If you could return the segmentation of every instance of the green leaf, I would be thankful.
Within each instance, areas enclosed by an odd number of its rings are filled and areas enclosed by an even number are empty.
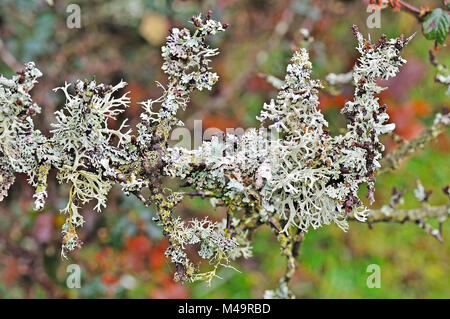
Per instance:
[[[450,23],[450,12],[440,9],[442,8],[437,8],[432,11],[427,17],[423,24],[423,31],[426,38],[430,40],[437,40],[438,43],[443,44],[447,35],[449,31]]]

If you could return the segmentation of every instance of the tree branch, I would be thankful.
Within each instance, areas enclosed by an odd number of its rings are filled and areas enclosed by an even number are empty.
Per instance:
[[[428,143],[432,141],[439,135],[449,126],[450,122],[450,117],[449,113],[442,115],[438,114],[433,124],[418,136],[412,140],[403,142],[399,147],[392,152],[388,154],[382,159],[381,164],[381,169],[377,172],[382,173],[387,171],[394,170],[399,167],[402,161],[408,156],[425,147]]]
[[[390,6],[394,9],[403,11],[410,14],[414,16],[421,22],[425,19],[424,18],[432,11],[427,7],[422,7],[418,8],[415,6],[405,1],[399,0],[389,0]],[[385,1],[379,0],[370,0],[370,3],[378,5],[382,8],[386,8],[387,5]]]
[[[7,50],[5,45],[1,38],[0,39],[0,57],[3,62],[14,72],[18,70],[23,68],[23,65]]]
[[[425,205],[421,208],[409,209],[397,209],[392,212],[383,211],[382,209],[378,210],[371,210],[369,214],[367,222],[369,223],[386,222],[390,222],[403,223],[408,221],[417,222],[429,218],[439,219],[443,219],[447,218],[450,213],[450,209],[449,205],[435,206],[431,206]],[[352,214],[348,219],[352,221],[358,221]]]

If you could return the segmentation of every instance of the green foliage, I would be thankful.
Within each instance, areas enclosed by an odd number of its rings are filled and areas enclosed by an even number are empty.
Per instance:
[[[450,26],[450,12],[446,10],[440,8],[436,8],[428,15],[423,24],[423,31],[426,38],[430,40],[436,40],[438,43],[443,44],[448,34]]]

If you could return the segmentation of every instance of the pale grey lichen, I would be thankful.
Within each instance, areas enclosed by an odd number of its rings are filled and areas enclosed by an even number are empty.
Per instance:
[[[46,160],[46,149],[45,147],[46,139],[39,130],[35,129],[32,116],[41,112],[41,108],[33,101],[29,93],[34,86],[38,78],[43,75],[36,67],[33,62],[27,63],[24,70],[19,72],[9,80],[0,75],[0,163],[1,189],[3,194],[1,199],[5,196],[14,179],[11,175],[15,173],[24,173],[28,175],[30,184],[37,188],[40,183],[38,173],[40,164]],[[40,202],[47,196],[45,188],[37,189],[40,194],[37,199],[36,208],[42,208]]]
[[[349,119],[348,132],[344,135],[331,137],[326,129],[328,124],[318,109],[318,90],[322,87],[319,81],[310,79],[312,66],[306,50],[296,52],[287,68],[287,74],[277,98],[264,105],[259,119],[262,123],[269,122],[268,129],[277,131],[279,138],[270,140],[260,130],[250,129],[240,138],[227,134],[225,143],[216,136],[196,150],[189,150],[178,147],[170,149],[166,161],[174,163],[165,167],[165,172],[169,175],[184,178],[188,184],[198,189],[219,193],[223,201],[232,200],[237,207],[243,208],[253,201],[248,198],[258,193],[261,216],[265,222],[269,216],[277,216],[284,223],[282,231],[287,233],[291,225],[303,231],[333,222],[344,230],[348,228],[346,217],[351,211],[359,220],[364,221],[368,210],[359,199],[357,192],[361,184],[366,183],[369,189],[369,199],[373,202],[374,176],[384,149],[378,137],[393,130],[395,124],[384,124],[388,119],[384,106],[379,106],[376,96],[383,89],[375,83],[378,78],[386,79],[395,75],[405,61],[399,56],[400,51],[408,41],[401,38],[387,41],[384,37],[376,44],[367,43],[359,32],[355,31],[361,56],[352,73],[356,88],[354,100],[346,103],[343,112]],[[202,170],[192,170],[192,165],[205,165]]]
[[[266,290],[264,293],[264,299],[294,299],[295,297],[293,293],[290,290],[286,282],[281,282],[280,285],[276,289],[272,290]]]
[[[350,72],[339,74],[331,73],[326,76],[325,79],[328,83],[329,84],[334,86],[335,85],[340,85],[350,83],[353,79],[353,73],[351,70]]]
[[[47,138],[34,128],[31,116],[41,110],[31,99],[29,92],[41,74],[32,63],[27,64],[25,71],[10,79],[0,78],[0,200],[4,197],[17,172],[28,173],[31,184],[36,187],[35,198],[36,208],[42,208],[46,198],[47,175],[50,169],[56,169],[58,181],[70,185],[69,200],[62,212],[68,216],[63,226],[63,254],[81,245],[76,229],[84,224],[80,209],[86,202],[96,201],[95,209],[99,211],[106,206],[107,195],[114,184],[120,184],[125,194],[134,194],[147,205],[154,205],[157,211],[156,222],[162,227],[169,244],[165,254],[176,266],[175,279],[183,281],[212,280],[221,266],[230,267],[230,259],[252,257],[251,234],[258,225],[267,224],[275,230],[285,255],[289,254],[287,247],[295,246],[305,231],[334,223],[344,230],[348,228],[347,217],[349,213],[364,222],[367,210],[356,193],[362,183],[368,184],[370,202],[373,202],[374,178],[384,148],[378,137],[393,130],[394,124],[389,124],[385,106],[379,106],[376,96],[382,89],[376,81],[394,76],[405,61],[398,55],[409,40],[381,38],[375,45],[369,42],[355,29],[361,56],[351,75],[356,88],[353,101],[347,102],[343,110],[349,121],[346,134],[331,137],[326,128],[328,124],[318,107],[318,93],[322,86],[320,81],[311,79],[312,66],[305,48],[295,52],[287,68],[287,72],[276,99],[265,104],[258,118],[262,127],[249,129],[241,136],[229,134],[213,137],[194,150],[178,147],[169,147],[168,142],[172,128],[182,124],[176,114],[187,107],[191,93],[195,90],[211,89],[218,79],[218,75],[210,70],[210,58],[218,54],[217,49],[210,48],[206,42],[207,36],[226,30],[226,25],[213,20],[209,12],[205,17],[197,16],[192,19],[196,31],[173,28],[162,51],[163,63],[162,69],[168,76],[167,84],[157,84],[162,90],[161,97],[141,103],[144,110],[134,136],[124,121],[117,130],[108,124],[128,107],[129,97],[120,94],[126,83],[109,86],[91,81],[80,81],[55,89],[63,92],[65,99],[64,107],[55,112],[56,122],[52,124],[51,137]],[[173,210],[185,195],[184,191],[174,192],[164,187],[163,177],[179,178],[199,196],[209,196],[214,205],[226,206],[227,216],[222,222],[194,219],[188,222],[173,216]],[[212,271],[201,272],[188,255],[187,246],[198,245],[198,255],[212,264]],[[285,279],[280,290],[266,293],[268,297],[291,297]],[[291,267],[295,257],[289,255]]]
[[[189,95],[194,89],[201,90],[206,89],[210,90],[214,84],[218,81],[218,74],[209,71],[210,58],[218,54],[218,50],[211,48],[205,44],[205,37],[226,30],[221,23],[211,19],[204,19],[200,16],[192,18],[197,30],[193,34],[186,28],[181,29],[173,28],[167,39],[166,45],[162,47],[162,55],[164,62],[161,69],[168,75],[168,80],[167,89],[160,85],[164,90],[163,96],[156,100],[149,100],[143,104],[148,117],[156,116],[155,121],[159,122],[164,118],[175,124],[180,124],[176,119],[176,114],[179,109],[185,110],[189,101]],[[158,113],[152,113],[152,105],[155,103],[162,103]]]

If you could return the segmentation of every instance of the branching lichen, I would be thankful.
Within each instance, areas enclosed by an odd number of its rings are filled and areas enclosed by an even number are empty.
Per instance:
[[[351,74],[356,88],[353,101],[348,101],[342,111],[348,119],[347,133],[332,137],[326,128],[328,124],[319,110],[318,92],[322,87],[320,80],[311,79],[312,66],[305,48],[295,52],[287,68],[287,72],[276,99],[264,105],[258,118],[262,127],[249,129],[241,136],[229,134],[222,137],[215,136],[194,150],[167,145],[173,127],[184,124],[177,118],[178,111],[186,109],[193,90],[211,89],[218,79],[218,75],[210,70],[210,59],[219,52],[207,45],[207,37],[226,30],[227,25],[213,20],[209,12],[205,17],[198,16],[191,19],[196,31],[173,28],[162,50],[163,70],[168,76],[167,84],[157,84],[162,90],[161,97],[141,103],[144,110],[134,136],[124,121],[117,130],[109,125],[130,104],[127,95],[119,95],[126,85],[123,81],[114,86],[98,84],[94,81],[78,81],[72,86],[67,83],[59,89],[65,96],[65,105],[55,113],[56,119],[48,138],[35,128],[31,117],[40,111],[40,107],[33,102],[29,93],[41,73],[32,63],[11,79],[0,77],[0,200],[4,199],[16,173],[26,173],[35,189],[35,209],[42,209],[46,199],[47,176],[50,170],[56,170],[59,183],[68,184],[70,189],[67,205],[61,210],[67,217],[63,227],[63,254],[82,245],[75,229],[85,223],[79,209],[85,204],[95,200],[95,209],[99,211],[106,206],[107,195],[114,184],[119,184],[127,195],[133,194],[146,205],[157,209],[155,221],[161,226],[169,244],[165,254],[176,266],[175,281],[211,280],[218,275],[218,267],[231,267],[232,259],[252,257],[251,236],[260,225],[268,225],[278,240],[282,254],[287,258],[286,274],[280,281],[280,289],[266,292],[267,297],[293,297],[287,285],[295,270],[298,249],[307,231],[333,223],[344,230],[348,228],[348,219],[363,221],[386,217],[395,207],[394,203],[380,212],[370,212],[358,197],[358,190],[362,183],[368,185],[370,202],[374,201],[375,173],[379,169],[384,148],[378,138],[394,129],[394,124],[387,124],[386,105],[380,106],[376,95],[384,89],[377,84],[378,79],[394,77],[405,61],[399,54],[410,39],[387,39],[383,36],[376,44],[364,39],[354,26],[360,57]],[[174,215],[173,210],[186,195],[209,197],[212,204],[226,207],[227,215],[221,222],[196,219],[187,222]],[[198,256],[210,262],[211,270],[202,272],[189,256],[188,246],[198,247]],[[166,177],[181,178],[192,191],[167,189],[162,181]],[[448,114],[437,117],[436,132],[448,124]]]

